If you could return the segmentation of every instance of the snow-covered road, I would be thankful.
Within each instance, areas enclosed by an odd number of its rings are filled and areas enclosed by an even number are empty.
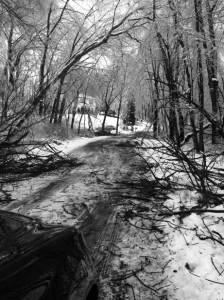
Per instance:
[[[116,242],[120,232],[121,227],[121,223],[117,214],[118,207],[123,198],[123,193],[128,194],[130,191],[130,184],[125,187],[124,183],[130,183],[136,181],[144,163],[135,152],[135,145],[132,140],[132,136],[128,137],[104,137],[88,139],[82,139],[72,145],[71,141],[64,150],[72,157],[78,157],[81,164],[76,167],[52,172],[20,183],[13,191],[12,196],[15,200],[3,209],[20,213],[28,216],[37,217],[47,224],[59,224],[75,226],[82,231],[89,249],[94,256],[95,261],[102,278],[106,279],[110,277],[110,273],[112,256],[108,251]]]
[[[76,225],[80,223],[81,216],[92,210],[98,201],[106,201],[108,187],[111,187],[123,177],[132,176],[132,172],[129,166],[130,153],[123,147],[119,147],[116,145],[129,145],[128,139],[123,137],[103,137],[90,139],[82,139],[77,142],[71,143],[63,149],[73,157],[78,157],[80,163],[77,167],[65,169],[48,173],[19,183],[14,189],[12,193],[13,202],[4,208],[8,210],[25,214],[37,217],[50,224],[56,224]]]
[[[224,291],[223,252],[223,204],[213,208],[217,213],[208,213],[199,214],[190,212],[190,208],[195,206],[200,196],[197,191],[190,190],[187,175],[177,170],[172,178],[174,183],[181,183],[180,187],[170,186],[163,180],[164,176],[169,178],[175,166],[166,153],[157,150],[162,145],[160,141],[149,138],[143,142],[142,138],[137,139],[131,136],[82,138],[72,141],[68,141],[58,146],[64,152],[79,159],[80,165],[70,168],[64,168],[18,183],[11,192],[13,201],[9,204],[1,203],[1,209],[9,210],[22,213],[29,216],[36,217],[49,224],[62,224],[75,226],[83,232],[89,249],[94,256],[100,275],[100,283],[102,287],[102,299],[109,300],[113,299],[160,300],[199,300],[222,300]],[[171,212],[180,211],[182,205],[189,210],[189,214],[164,216],[162,212]],[[115,292],[117,297],[113,298]]]

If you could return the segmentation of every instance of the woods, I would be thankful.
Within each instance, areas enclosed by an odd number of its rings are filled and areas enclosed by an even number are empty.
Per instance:
[[[105,268],[105,272],[98,273],[97,281],[106,287],[104,293],[118,299],[183,299],[222,299],[224,293],[223,268],[224,156],[223,146],[224,132],[224,2],[220,0],[6,0],[0,0],[0,201],[1,209],[39,218],[51,225],[64,224],[76,227],[81,230],[93,255],[97,269]]]
[[[0,4],[2,17],[1,24],[1,111],[0,144],[2,156],[1,161],[14,149],[31,140],[30,134],[33,124],[39,123],[66,124],[74,130],[74,121],[80,94],[93,97],[97,107],[105,112],[105,118],[102,125],[102,131],[104,131],[106,117],[110,109],[115,110],[118,116],[125,120],[130,104],[130,98],[134,99],[135,112],[131,120],[143,120],[152,123],[154,137],[161,136],[168,138],[179,148],[192,139],[196,152],[204,151],[206,142],[214,144],[223,138],[223,81],[223,55],[222,51],[223,39],[223,1],[202,0],[198,1],[176,0],[127,1],[119,0],[112,3],[106,0],[97,1],[51,0],[46,1],[32,0],[29,6],[26,0],[8,2],[1,0]]]

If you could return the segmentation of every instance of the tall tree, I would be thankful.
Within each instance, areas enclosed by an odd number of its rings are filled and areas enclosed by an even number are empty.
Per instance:
[[[124,120],[125,124],[130,125],[132,126],[132,130],[135,123],[136,118],[135,113],[135,102],[134,95],[133,94],[129,95],[129,96],[127,100],[126,115]]]
[[[208,41],[208,47],[207,45],[205,41],[204,40],[204,45],[206,53],[206,60],[208,76],[208,83],[209,87],[212,106],[212,112],[215,119],[219,118],[218,117],[218,89],[217,66],[217,57],[218,59],[216,40],[214,20],[214,11],[217,5],[217,1],[206,0],[205,2],[207,15],[208,29],[209,34]],[[216,126],[212,123],[212,143],[215,143],[217,138],[217,130]],[[205,37],[205,33],[203,32],[204,33],[204,37]]]
[[[60,82],[61,78],[70,71],[72,67],[76,66],[81,61],[91,53],[108,42],[111,38],[115,38],[123,34],[137,26],[142,20],[137,21],[132,17],[137,13],[138,5],[130,7],[127,2],[125,6],[121,1],[116,1],[116,4],[110,12],[108,16],[105,15],[105,9],[100,12],[96,10],[98,1],[96,1],[84,15],[83,12],[78,13],[80,19],[75,21],[79,29],[75,34],[72,41],[67,44],[70,48],[70,50],[61,55],[61,60],[60,67],[51,71],[51,76],[46,80],[37,86],[36,86],[35,91],[30,98],[20,118],[16,118],[16,122],[11,127],[10,132],[10,136],[16,135],[20,130],[26,122],[40,104],[46,94],[52,87],[55,83]],[[52,29],[48,28],[51,33],[60,18],[60,15]],[[74,7],[69,6],[69,10],[74,10]],[[122,9],[120,12],[119,9],[122,5]],[[84,35],[82,29],[85,28]],[[41,77],[42,79],[43,72],[42,70]],[[83,26],[78,26],[79,23]],[[43,54],[42,58],[44,58]]]
[[[195,12],[195,17],[196,31],[198,35],[197,40],[197,59],[198,79],[198,88],[199,100],[199,104],[202,110],[204,109],[204,80],[203,71],[202,50],[201,35],[204,30],[204,25],[202,15],[202,1],[200,0],[194,0]],[[204,151],[204,131],[203,127],[204,123],[204,116],[202,112],[200,112],[199,123],[199,149],[200,151]]]

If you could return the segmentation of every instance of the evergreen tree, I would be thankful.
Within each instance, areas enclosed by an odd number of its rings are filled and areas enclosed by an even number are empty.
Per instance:
[[[135,125],[135,100],[133,94],[128,101],[127,106],[126,114],[125,118],[124,123],[128,125],[133,125],[131,126]]]

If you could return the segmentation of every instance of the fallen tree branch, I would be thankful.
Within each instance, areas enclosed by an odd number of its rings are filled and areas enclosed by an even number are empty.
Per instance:
[[[191,132],[187,134],[186,133],[186,137],[185,135],[183,142],[182,140],[181,145],[182,147],[185,143],[189,142],[190,139],[193,138],[194,134],[194,132]],[[211,123],[208,123],[203,126],[203,130],[204,130],[210,127],[211,125]],[[196,129],[196,133],[200,132],[199,131],[199,129]]]
[[[218,272],[219,276],[221,276],[223,271],[221,272],[219,271],[215,264],[212,256],[211,257],[211,261],[213,265],[217,272]]]
[[[190,210],[177,211],[171,212],[162,212],[157,215],[162,216],[166,216],[181,215],[185,214],[187,215],[193,213],[208,213],[206,212],[213,213],[224,213],[224,210],[220,210],[204,209],[194,209]]]

